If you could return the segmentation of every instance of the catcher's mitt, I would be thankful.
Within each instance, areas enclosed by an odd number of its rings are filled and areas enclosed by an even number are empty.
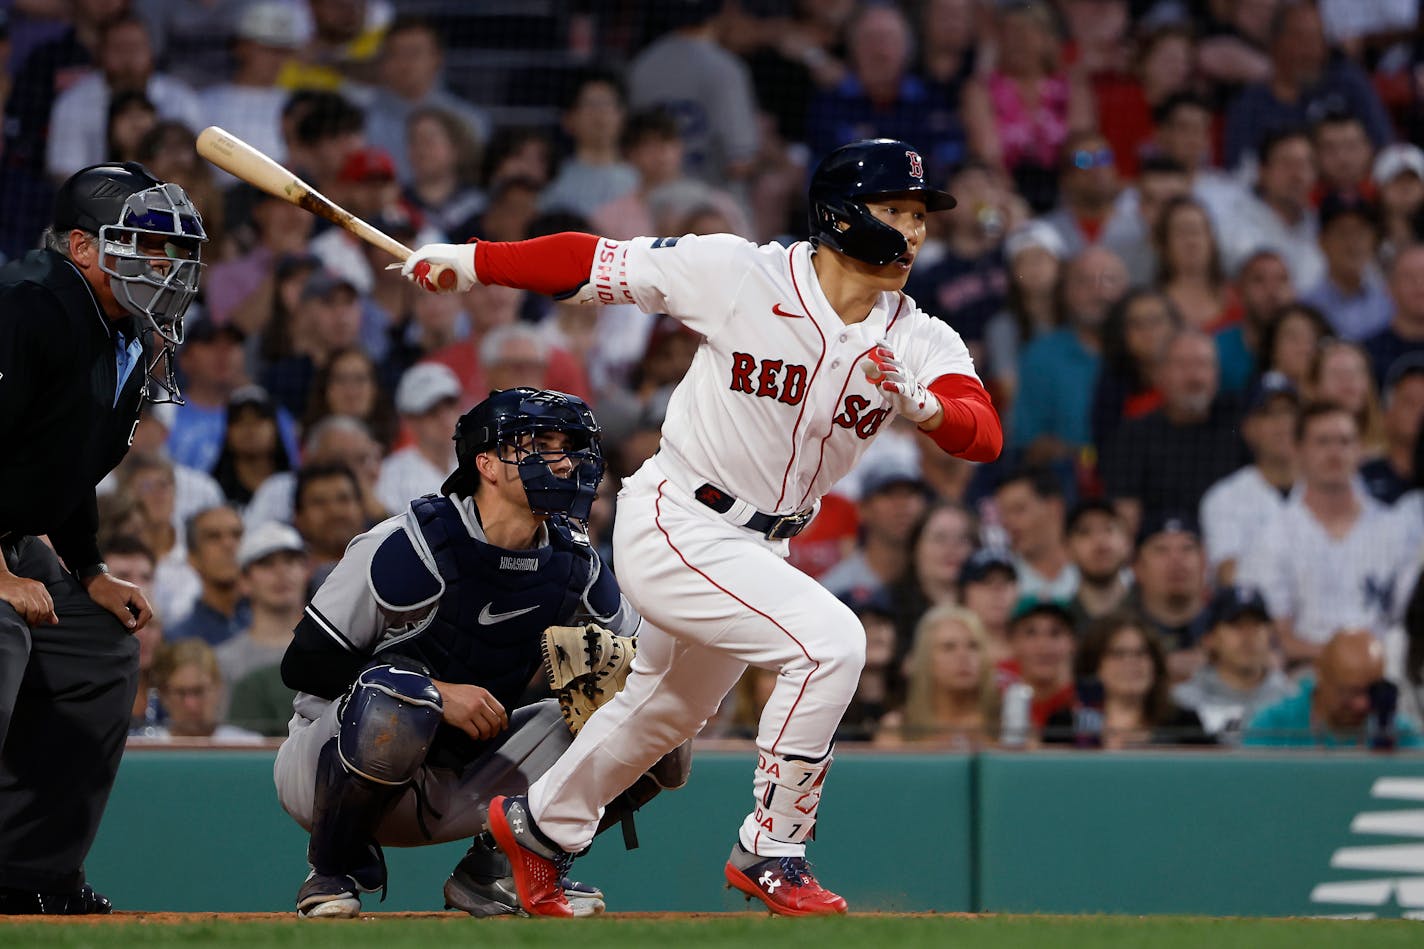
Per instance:
[[[576,735],[595,710],[622,688],[634,657],[636,642],[633,638],[618,636],[603,627],[590,623],[583,626],[552,626],[545,629],[543,644],[544,668],[570,730]]]

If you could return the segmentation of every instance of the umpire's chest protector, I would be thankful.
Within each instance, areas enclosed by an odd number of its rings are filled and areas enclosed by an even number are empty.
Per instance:
[[[542,631],[549,625],[563,624],[578,612],[598,567],[590,546],[576,539],[566,521],[559,517],[548,520],[549,545],[525,551],[498,548],[472,535],[455,504],[445,497],[427,496],[414,502],[404,530],[395,532],[384,541],[372,562],[372,586],[378,597],[393,606],[408,606],[439,597],[433,617],[408,633],[391,636],[377,650],[413,657],[427,666],[436,680],[478,685],[488,690],[507,709],[513,709],[541,662]],[[425,551],[418,551],[410,531],[417,530]]]

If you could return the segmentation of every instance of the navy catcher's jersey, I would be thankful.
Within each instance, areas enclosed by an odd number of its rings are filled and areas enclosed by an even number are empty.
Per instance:
[[[353,540],[344,555],[308,605],[283,664],[284,680],[300,690],[293,704],[298,716],[314,721],[367,662],[388,655],[420,661],[436,680],[481,685],[510,710],[540,664],[542,632],[548,626],[593,621],[624,635],[634,635],[640,620],[587,540],[565,518],[550,518],[541,530],[536,547],[512,551],[487,543],[470,500],[430,496],[415,500],[406,512],[389,518]]]

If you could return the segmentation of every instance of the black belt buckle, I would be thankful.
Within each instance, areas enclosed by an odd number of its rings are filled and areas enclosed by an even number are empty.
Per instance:
[[[770,540],[776,540],[792,538],[800,534],[811,521],[810,512],[799,512],[794,514],[776,517],[771,525],[765,532],[765,536]]]

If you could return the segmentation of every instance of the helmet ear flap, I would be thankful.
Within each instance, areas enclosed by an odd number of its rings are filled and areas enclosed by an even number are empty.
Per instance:
[[[908,251],[908,243],[899,231],[876,218],[863,203],[847,199],[823,199],[813,203],[811,214],[811,231],[813,240],[855,259],[876,266],[882,266],[896,260]]]

